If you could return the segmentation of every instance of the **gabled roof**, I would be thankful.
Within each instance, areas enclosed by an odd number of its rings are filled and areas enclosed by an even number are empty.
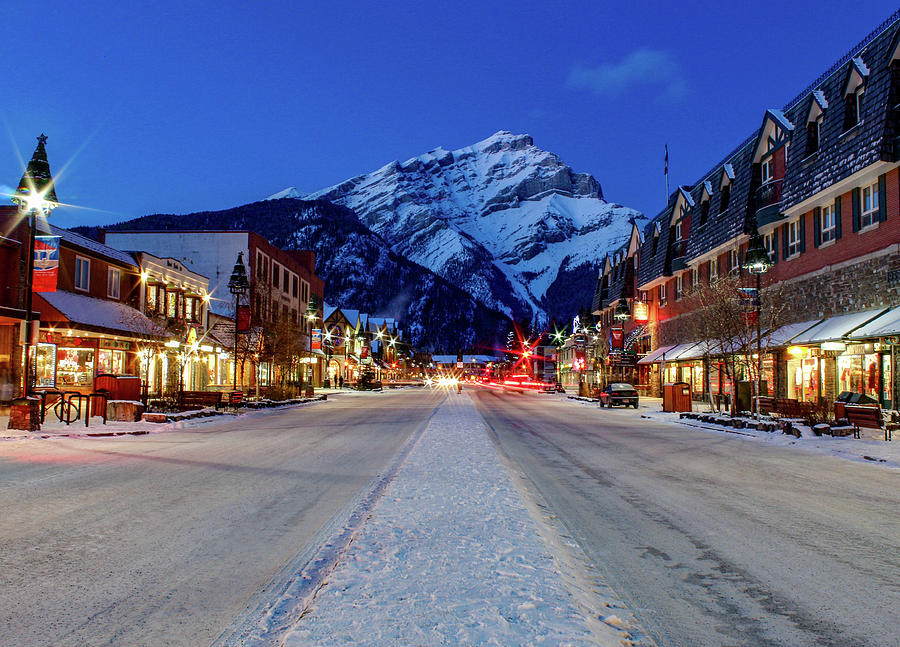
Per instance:
[[[136,259],[129,253],[103,244],[69,230],[48,223],[50,234],[56,236],[60,236],[62,240],[68,243],[72,246],[79,247],[86,251],[90,251],[107,258],[132,267],[137,271],[138,267]]]

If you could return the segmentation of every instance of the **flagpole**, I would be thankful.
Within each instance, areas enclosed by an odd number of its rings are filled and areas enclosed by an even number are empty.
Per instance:
[[[666,184],[666,190],[665,201],[668,205],[669,195],[669,189],[668,166],[668,153],[667,142],[665,145],[665,167],[664,171]]]

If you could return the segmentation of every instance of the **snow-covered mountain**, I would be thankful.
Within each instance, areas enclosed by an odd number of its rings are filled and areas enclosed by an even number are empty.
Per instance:
[[[589,302],[598,267],[605,253],[623,244],[631,230],[630,220],[645,220],[638,211],[604,201],[600,183],[590,175],[576,173],[554,154],[535,147],[531,136],[502,131],[472,146],[452,151],[439,148],[404,162],[391,162],[378,170],[304,196],[291,187],[271,198],[299,197],[325,200],[351,208],[370,229],[385,239],[397,253],[437,273],[488,306],[513,316],[543,319],[550,315],[568,316],[573,305]]]

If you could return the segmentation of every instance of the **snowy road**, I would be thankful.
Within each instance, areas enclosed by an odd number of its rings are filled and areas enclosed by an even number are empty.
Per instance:
[[[644,628],[663,647],[789,646],[794,647],[896,647],[900,642],[896,619],[900,603],[900,475],[897,471],[790,449],[773,447],[736,436],[713,434],[641,419],[636,411],[598,409],[547,396],[478,390],[473,395],[503,453],[525,474],[531,488],[556,512]]]
[[[357,496],[387,466],[406,440],[424,425],[443,395],[416,390],[342,397],[311,407],[262,413],[225,421],[217,420],[188,429],[138,437],[32,439],[0,442],[0,644],[19,647],[79,645],[194,646],[211,644],[241,614],[257,603],[258,593],[278,575],[304,547],[319,540],[317,533],[335,514],[351,506]]]

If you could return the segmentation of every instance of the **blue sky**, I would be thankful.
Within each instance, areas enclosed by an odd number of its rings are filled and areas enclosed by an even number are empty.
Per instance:
[[[77,206],[57,209],[53,221],[62,226],[109,223],[146,214],[221,209],[251,202],[292,185],[309,192],[440,146],[455,150],[502,130],[531,133],[537,146],[554,152],[578,172],[592,173],[601,183],[607,198],[653,215],[664,205],[663,146],[669,144],[671,185],[693,182],[760,125],[765,108],[783,106],[894,11],[882,2],[859,0],[852,7],[802,1],[773,8],[762,3],[486,2],[287,2],[132,3],[112,2],[0,2],[6,30],[0,49],[8,73],[0,107],[0,185],[15,186],[41,132],[48,134],[48,151],[61,201]]]

